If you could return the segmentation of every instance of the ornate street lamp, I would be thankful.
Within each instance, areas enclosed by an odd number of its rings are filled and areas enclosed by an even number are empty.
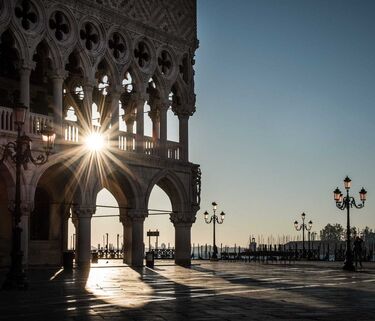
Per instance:
[[[297,220],[294,222],[294,226],[297,231],[303,230],[302,231],[302,237],[303,253],[303,257],[305,257],[305,230],[309,232],[310,232],[313,224],[314,223],[310,220],[308,223],[308,225],[305,224],[305,220],[306,214],[304,213],[301,214],[302,220],[302,224],[301,222],[300,226]],[[310,250],[310,242],[309,244],[309,252]]]
[[[344,264],[343,269],[349,271],[354,271],[355,269],[353,262],[353,256],[351,246],[350,233],[351,235],[350,226],[350,208],[354,207],[358,209],[363,208],[366,200],[366,196],[367,192],[363,187],[359,192],[360,199],[362,203],[357,205],[355,199],[349,195],[349,190],[351,187],[351,180],[347,175],[344,181],[344,186],[346,190],[346,197],[342,194],[338,187],[334,191],[334,199],[336,203],[337,208],[341,210],[347,209],[347,215],[346,248],[346,255]]]
[[[11,264],[10,269],[3,284],[3,289],[23,288],[27,287],[25,276],[22,265],[22,260],[23,254],[21,248],[21,237],[22,229],[19,225],[21,218],[21,188],[20,184],[22,166],[27,170],[27,164],[30,162],[36,165],[41,165],[47,162],[49,156],[54,143],[55,135],[54,131],[50,127],[45,128],[41,131],[45,152],[34,158],[31,149],[31,139],[24,134],[21,135],[22,128],[25,121],[27,108],[22,104],[17,104],[14,108],[15,124],[17,128],[17,137],[15,142],[9,142],[3,146],[3,153],[0,160],[0,164],[9,159],[11,161],[16,164],[16,181],[15,192],[14,209],[12,209],[12,232],[11,255]]]
[[[213,251],[212,258],[213,260],[217,260],[217,256],[216,237],[215,224],[222,224],[224,220],[225,216],[225,212],[224,214],[223,210],[220,214],[220,220],[217,214],[216,216],[217,204],[216,202],[212,202],[213,210],[214,214],[209,218],[209,214],[206,210],[204,213],[204,218],[206,223],[209,224],[212,222],[213,224]]]

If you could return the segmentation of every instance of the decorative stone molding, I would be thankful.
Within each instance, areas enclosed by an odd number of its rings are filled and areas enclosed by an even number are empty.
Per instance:
[[[21,205],[20,208],[21,212],[21,216],[29,216],[30,214],[34,209],[34,202],[26,201],[21,201]],[[15,202],[14,200],[10,200],[8,204],[8,210],[13,213],[15,209]]]
[[[184,225],[189,225],[191,226],[196,220],[196,216],[189,212],[173,212],[170,217],[170,221],[175,225],[179,224]]]
[[[196,42],[196,1],[177,0],[169,1],[155,0],[151,1],[143,0],[130,0],[126,1],[104,0],[95,0],[96,5],[106,10],[110,9],[123,15],[129,19],[143,23],[153,27],[161,32],[177,36],[181,36],[187,41],[192,42]]]
[[[33,2],[29,0],[18,0],[15,6],[14,11],[15,17],[17,22],[21,25],[24,30],[29,31],[35,31],[36,28],[37,30],[37,26],[40,21],[40,16],[39,16],[37,8]]]
[[[83,218],[91,218],[94,213],[95,215],[96,209],[96,207],[94,206],[88,206],[86,207],[81,205],[77,206],[78,205],[74,206],[72,210],[74,214],[78,219]]]
[[[120,221],[124,224],[130,224],[133,222],[140,221],[144,221],[145,219],[148,215],[147,210],[127,210],[120,214]]]
[[[198,165],[193,164],[191,168],[192,176],[192,206],[194,210],[198,210],[200,208],[201,196],[201,170],[199,165]]]
[[[139,40],[136,44],[133,53],[134,51],[134,57],[137,64],[141,70],[148,70],[148,68],[151,64],[151,60],[152,56],[150,47],[147,43],[147,42],[143,40]]]
[[[11,9],[10,2],[5,0],[0,0],[0,25],[3,25],[4,27],[0,27],[1,32],[6,25],[7,26],[11,18]]]
[[[158,67],[160,72],[163,76],[167,78],[172,74],[173,74],[173,71],[175,64],[173,60],[172,56],[169,50],[163,48],[158,54],[157,61]]]
[[[190,105],[186,104],[182,105],[172,104],[172,110],[176,116],[181,117],[181,118],[186,117],[188,118],[194,114],[196,110],[196,108],[194,105]]]

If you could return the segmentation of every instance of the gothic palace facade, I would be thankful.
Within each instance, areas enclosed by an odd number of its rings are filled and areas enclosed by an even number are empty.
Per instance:
[[[198,165],[189,162],[188,123],[195,110],[194,77],[194,54],[198,44],[196,36],[196,0],[0,0],[0,147],[16,139],[13,104],[16,100],[28,107],[23,130],[32,140],[32,149],[35,154],[43,151],[40,132],[47,125],[53,127],[56,133],[55,147],[47,163],[40,166],[30,164],[21,171],[21,217],[23,261],[24,265],[61,264],[62,256],[68,245],[68,220],[71,216],[76,232],[76,262],[80,267],[89,265],[91,256],[91,221],[96,209],[96,195],[103,188],[108,189],[116,198],[120,210],[119,224],[123,224],[124,262],[133,266],[143,266],[144,246],[144,221],[148,215],[148,198],[156,184],[169,196],[172,206],[170,218],[175,230],[175,263],[184,266],[190,265],[191,243],[191,230],[200,202],[200,170]],[[12,212],[15,196],[15,167],[11,160],[5,160],[0,167],[0,266],[9,266],[12,234]],[[101,151],[89,151],[84,143],[86,136],[94,132],[105,138],[105,148]],[[167,136],[167,114],[172,112],[177,119],[179,131],[179,141],[168,141]],[[145,116],[152,120],[152,135],[145,136]]]

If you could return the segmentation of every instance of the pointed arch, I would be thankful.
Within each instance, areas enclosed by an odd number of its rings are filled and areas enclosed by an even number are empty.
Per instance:
[[[67,195],[71,195],[65,202],[72,203],[79,203],[83,193],[79,178],[76,176],[76,172],[74,169],[74,165],[67,166],[63,163],[67,160],[54,155],[46,164],[41,166],[35,173],[31,180],[31,184],[32,188],[29,189],[29,199],[34,199],[36,187],[41,184],[45,186],[48,186],[51,191],[51,195],[55,198],[63,198]],[[61,193],[61,186],[65,186],[65,193]],[[51,186],[50,182],[54,182],[55,184]]]
[[[90,79],[94,79],[95,70],[92,65],[90,58],[87,53],[83,50],[81,50],[78,45],[71,51],[69,55],[67,55],[67,60],[65,61],[65,65],[64,67],[68,72],[73,73],[74,71],[69,68],[70,60],[73,56],[77,61],[75,62],[78,62],[78,67],[77,72],[79,70],[83,77],[83,78]]]
[[[172,171],[168,169],[164,169],[154,176],[149,185],[145,195],[145,204],[148,204],[151,193],[154,186],[157,185],[167,194],[170,199],[172,207],[173,212],[184,212],[184,205],[187,204],[187,197],[185,189],[183,184],[178,176]]]
[[[0,37],[1,54],[4,55],[8,55],[10,56],[6,58],[12,58],[12,61],[16,61],[20,62],[25,59],[24,58],[23,54],[21,49],[22,43],[21,44],[15,35],[15,34],[11,28],[9,28],[3,32]]]
[[[95,74],[96,74],[100,71],[99,69],[101,64],[104,63],[107,70],[110,76],[111,82],[111,84],[115,86],[117,85],[121,85],[122,80],[117,69],[116,65],[111,58],[107,52],[100,60],[98,60],[94,67],[95,69]]]
[[[150,80],[151,78],[154,82],[159,95],[160,100],[161,99],[166,99],[168,96],[168,92],[165,80],[163,78],[160,74],[160,73],[155,72],[152,77],[149,77]]]
[[[102,175],[98,176],[94,175],[93,183],[87,192],[88,198],[93,200],[101,189],[106,188],[116,199],[119,205],[124,208],[131,209],[136,209],[143,208],[143,204],[141,202],[142,189],[138,182],[138,178],[136,176],[128,167],[121,163],[121,167],[112,163],[107,167],[113,169],[104,176]]]
[[[121,77],[122,76],[126,74],[126,72],[130,71],[134,85],[135,85],[135,92],[140,93],[138,92],[143,92],[146,90],[148,82],[149,77],[142,73],[134,60],[129,65],[125,66],[120,72]]]
[[[17,27],[15,26],[11,23],[8,29],[4,32],[8,31],[11,33],[15,41],[15,47],[19,53],[19,57],[20,61],[27,62],[31,61],[30,52],[28,49],[28,44],[24,34],[23,33],[18,31]]]
[[[58,47],[55,42],[48,37],[44,37],[36,46],[36,47],[35,51],[41,44],[43,44],[48,48],[50,59],[52,63],[52,66],[51,66],[54,71],[59,71],[64,70],[65,64],[63,60],[64,55],[61,53]]]

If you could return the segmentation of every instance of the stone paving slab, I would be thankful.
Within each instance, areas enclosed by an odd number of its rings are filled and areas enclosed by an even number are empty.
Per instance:
[[[267,264],[236,262],[218,262],[198,261],[189,269],[176,266],[168,262],[157,262],[154,269],[144,268],[134,269],[115,261],[102,261],[98,264],[92,264],[91,270],[81,271],[76,269],[69,273],[59,269],[41,268],[28,270],[29,289],[25,291],[0,291],[0,320],[14,321],[18,320],[49,321],[100,321],[105,320],[138,321],[233,320],[237,321],[244,320],[347,320],[358,321],[375,320],[375,264],[369,262],[361,272],[351,273],[341,271],[341,264],[330,262],[283,264]],[[0,281],[5,277],[5,271],[0,271]]]

